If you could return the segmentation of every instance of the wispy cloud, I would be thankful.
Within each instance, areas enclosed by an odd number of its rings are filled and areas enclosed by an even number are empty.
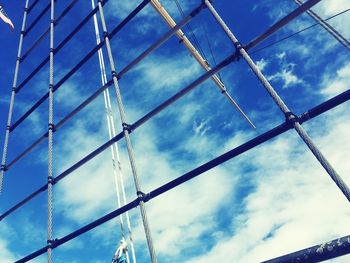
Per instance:
[[[350,63],[347,63],[337,71],[335,76],[333,75],[331,76],[329,75],[324,78],[323,83],[324,89],[323,87],[322,92],[325,96],[330,97],[340,93],[341,92],[346,90],[349,89],[350,77]]]

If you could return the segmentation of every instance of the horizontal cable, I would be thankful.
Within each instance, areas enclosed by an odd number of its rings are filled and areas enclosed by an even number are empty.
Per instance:
[[[144,116],[132,125],[133,129],[138,127],[154,116],[162,110],[196,87],[221,69],[230,63],[236,58],[234,54],[223,61],[215,67],[200,77],[188,86],[183,89],[173,96],[161,104],[153,110]],[[62,125],[79,112],[97,97],[101,93],[106,89],[112,84],[112,80],[110,80],[105,85],[100,88],[93,94],[76,108],[66,116],[55,126],[56,132]],[[43,134],[38,140],[20,154],[13,160],[8,164],[7,169],[8,169],[16,162],[22,158],[32,150],[36,146],[44,140],[48,133]]]
[[[136,200],[127,204],[108,214],[96,220],[77,230],[59,239],[53,240],[51,247],[53,249],[73,239],[78,236],[83,234],[108,221],[134,208],[138,206],[139,202],[137,198]],[[46,246],[42,248],[21,259],[17,261],[14,262],[16,263],[23,263],[33,259],[45,253],[48,247],[49,246]]]
[[[118,75],[118,79],[127,72],[148,55],[157,48],[163,43],[176,33],[176,31],[186,24],[192,18],[200,12],[204,7],[203,3],[201,5],[193,10],[190,15],[181,21],[178,25],[171,29],[162,37],[156,42],[147,49],[123,69],[121,71]],[[54,86],[54,91],[61,87],[65,81],[66,81],[87,61],[105,44],[104,40],[96,46],[75,66]],[[150,0],[145,0],[116,27],[109,36],[110,40],[118,32],[134,17],[145,7]],[[22,122],[37,108],[48,98],[48,93],[47,93],[17,121],[13,124],[10,131],[12,131]]]
[[[252,48],[254,47],[284,26],[292,20],[321,1],[322,0],[309,0],[303,4],[296,9],[292,12],[278,21],[274,24],[267,30],[263,33],[248,43],[244,48],[247,51]]]
[[[98,7],[97,7],[89,13],[79,24],[75,29],[71,31],[71,32],[55,49],[54,54],[55,54],[72,38],[76,33],[80,31],[80,30],[98,10]],[[21,84],[19,84],[16,90],[16,93],[35,76],[35,75],[49,60],[49,56],[47,56],[39,65],[38,67],[33,70],[25,80],[23,80]],[[103,5],[108,2],[108,0],[104,0],[102,3]]]
[[[129,203],[125,205],[81,228],[61,238],[54,241],[52,247],[55,248],[85,233],[110,220],[136,207],[141,201],[145,203],[158,196],[198,176],[235,157],[240,155],[293,128],[293,122],[287,121],[272,129],[225,153],[211,160],[175,179],[159,187]],[[332,248],[338,245],[336,254],[341,255],[350,253],[350,243],[347,236],[344,238],[332,241]],[[343,95],[348,96],[347,92],[337,95],[338,99],[334,98],[316,107],[319,114],[323,113],[339,105],[337,103],[343,100],[338,98]],[[44,247],[17,262],[26,262],[44,253],[46,247]],[[271,261],[271,263],[276,262],[293,262],[291,261],[278,261]],[[323,253],[323,250],[321,254],[333,254],[328,251],[328,253]],[[311,109],[307,112],[313,112],[314,109]],[[306,262],[319,262],[317,261],[303,261]],[[310,115],[309,121],[312,117]],[[315,246],[318,248],[321,246]]]
[[[350,89],[349,89],[345,91],[336,96],[313,108],[309,110],[302,114],[301,115],[298,122],[302,123],[310,119],[318,116],[326,111],[327,111],[349,100],[350,100]]]
[[[24,37],[25,36],[34,28],[34,27],[40,20],[45,14],[49,9],[50,11],[51,4],[51,0],[48,4],[39,14],[27,28],[25,31]]]
[[[143,59],[162,44],[166,41],[185,25],[194,17],[201,11],[206,7],[203,3],[196,8],[186,17],[180,21],[177,25],[173,27],[157,41],[147,49],[135,59],[126,67],[122,70],[120,72],[118,76],[119,78],[127,72]]]
[[[27,12],[27,14],[29,14],[39,1],[40,0],[36,0],[30,5],[32,6],[28,7]]]
[[[265,49],[275,45],[279,43],[295,36],[299,34],[316,26],[320,25],[319,23],[315,23],[313,24],[295,32],[277,40],[270,43],[262,47],[251,52],[250,53],[250,54],[254,54],[259,52]],[[350,11],[350,9],[347,9],[343,11],[336,14],[325,19],[323,20],[326,21],[330,20],[338,16]]]
[[[131,127],[135,129],[153,117],[163,109],[171,104],[191,90],[209,78],[216,73],[222,68],[227,65],[234,60],[235,56],[236,55],[232,55],[227,58],[220,63],[209,71],[204,74],[196,80],[160,105],[134,123]],[[62,179],[99,154],[112,145],[116,142],[123,138],[124,134],[125,133],[121,132],[102,145],[62,173],[55,178],[53,184],[55,184]],[[30,198],[26,198],[24,203],[22,200],[21,205],[22,205],[31,199],[36,195],[31,195]],[[108,81],[109,85],[111,85],[111,81]],[[46,183],[43,187],[47,187]],[[4,217],[0,216],[0,220]],[[72,111],[77,113],[77,110]],[[78,108],[83,108],[79,106]]]
[[[100,94],[112,84],[112,80],[108,82],[103,86],[98,89],[98,90],[82,103],[71,112],[65,116],[62,120],[55,125],[54,124],[55,129],[55,132],[62,126],[70,119],[79,112],[90,103]],[[48,133],[47,132],[43,135],[36,141],[30,146],[26,149],[14,159],[7,165],[7,170],[11,167],[18,161],[26,155],[38,145],[47,137]]]
[[[341,104],[350,99],[350,91],[348,90],[335,97],[317,106],[302,114],[300,118],[304,122],[305,122]],[[54,183],[55,184],[69,174],[102,152],[116,142],[123,138],[123,132],[121,132],[114,137],[82,159],[72,166],[55,178]],[[153,110],[140,119],[130,126],[135,129],[157,114],[162,109],[170,102],[171,98],[166,101],[157,107],[158,110]],[[207,74],[207,79],[212,75],[217,72],[219,67],[223,65],[220,63],[210,71],[206,73],[194,82],[198,82],[201,77],[204,82],[203,76]],[[21,206],[15,205],[16,209],[23,205],[35,196],[35,195],[31,195],[20,202]],[[177,94],[182,94],[184,90],[188,90],[189,86],[193,86],[193,82]],[[0,216],[1,221],[5,216]],[[47,186],[48,185],[43,185],[40,189]],[[3,214],[9,215],[8,211]],[[11,208],[10,210],[13,212],[15,209]],[[178,96],[178,95],[171,97],[174,98]]]
[[[75,66],[59,81],[57,83],[54,88],[54,92],[55,91],[66,81],[83,65],[103,46],[104,46],[105,42],[103,39],[99,44],[92,49],[79,63]],[[138,6],[118,25],[114,31],[114,35],[118,32],[129,22],[147,5],[150,0],[145,0]],[[109,35],[109,39],[113,38]]]
[[[95,47],[75,66],[54,86],[54,92],[71,76],[89,59],[105,44],[104,40]],[[119,24],[116,27],[113,31],[113,36],[111,33],[110,39],[118,32],[134,17],[139,13],[150,0],[145,0]],[[44,96],[37,101],[31,108],[12,125],[10,130],[11,132],[21,123],[45,101],[48,97],[48,91]],[[66,39],[62,41],[60,45],[55,49],[55,53],[63,46],[62,43],[68,41],[69,36],[74,36],[73,31]],[[48,56],[42,64],[47,62],[50,58]],[[20,89],[21,84],[16,90]],[[81,25],[85,24],[82,21]],[[80,25],[75,29],[77,30]]]
[[[292,128],[292,126],[288,123],[284,123],[275,128],[257,137],[241,146],[234,149],[210,161],[187,173],[155,189],[149,193],[144,195],[148,198],[141,200],[145,203],[154,198],[198,176],[224,162],[240,154],[239,150],[244,152],[270,139],[275,137]],[[64,237],[54,241],[52,248],[56,248],[66,242],[81,235],[86,232],[116,217],[129,210],[138,206],[139,199],[137,199],[123,206],[85,226],[71,233]],[[26,262],[45,253],[47,246],[36,251],[16,262],[17,263]],[[235,150],[240,147],[242,149]]]
[[[314,263],[332,259],[338,257],[345,255],[350,253],[350,235],[335,239],[329,242],[327,242],[311,247],[292,253],[279,257],[269,260],[262,262],[263,263],[288,263],[293,262],[304,263],[302,262],[309,263]]]
[[[10,128],[10,132],[11,132],[21,123],[37,108],[49,97],[49,93],[47,92],[44,96],[37,101],[30,109],[15,122]]]
[[[47,28],[47,29],[34,43],[24,54],[21,58],[21,62],[25,61],[24,60],[31,52],[45,37],[50,31],[50,27]],[[62,18],[70,11],[77,2],[79,0],[72,0],[72,1],[55,20],[55,26],[57,26]]]
[[[6,165],[7,169],[10,169],[14,164],[25,156],[29,153],[37,146],[42,142],[43,142],[48,135],[48,132],[47,132],[38,139],[29,147],[16,157],[10,162]]]
[[[18,203],[10,209],[8,210],[0,216],[0,221],[2,220],[9,215],[22,206],[36,196],[42,192],[44,192],[47,188],[47,184],[46,184],[35,191],[28,196],[24,199]]]

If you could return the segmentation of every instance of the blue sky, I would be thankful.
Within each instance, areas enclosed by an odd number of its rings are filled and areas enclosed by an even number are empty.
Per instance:
[[[289,131],[271,141],[250,151],[147,203],[147,212],[159,262],[211,262],[257,262],[349,234],[350,209],[347,201],[294,131]],[[142,188],[146,193],[283,122],[285,118],[242,59],[221,70],[222,79],[230,93],[257,126],[255,131],[246,123],[210,80],[204,83],[132,133],[131,137]],[[286,103],[295,113],[299,114],[348,89],[350,78],[350,53],[319,26],[251,56]],[[133,123],[153,108],[204,73],[182,45],[173,37],[119,80],[128,122]],[[75,230],[115,209],[117,204],[110,150],[106,150],[54,186],[54,237],[59,238]],[[58,175],[109,139],[102,95],[54,133],[54,175]],[[0,262],[12,262],[46,245],[46,193],[42,193],[29,203],[0,222]],[[236,1],[214,1],[214,6],[241,42],[246,43],[297,7],[292,0]],[[350,185],[349,140],[349,104],[346,103],[302,125],[346,182]],[[118,72],[169,29],[151,6],[147,7],[111,41],[116,66]],[[119,222],[115,219],[54,250],[54,262],[110,262],[121,236]],[[40,145],[5,174],[3,192],[0,197],[1,214],[46,182],[47,170],[47,140]],[[2,1],[16,28],[14,33],[6,24],[1,24],[0,125],[0,140],[3,144],[24,2]],[[55,93],[54,120],[55,124],[101,86],[97,53]],[[216,61],[220,61],[236,50],[206,9],[190,23],[211,65],[213,61],[205,33],[207,31]],[[55,57],[55,84],[96,44],[92,19]],[[47,101],[39,108],[11,134],[7,161],[10,161],[47,130]],[[45,66],[16,96],[13,123],[48,90],[48,66]],[[90,1],[80,1],[56,27],[55,46],[59,43],[90,10]],[[139,209],[130,210],[130,215],[138,262],[150,262]],[[113,29],[140,1],[109,1],[105,7],[108,30]],[[46,37],[42,42],[21,65],[18,84],[49,54],[49,41]],[[348,0],[324,0],[312,9],[325,19],[350,7]],[[136,198],[124,141],[120,141],[119,146],[128,202]],[[305,13],[263,43],[260,47],[314,23]],[[49,27],[49,12],[24,40],[23,52]],[[350,12],[329,21],[349,40]],[[172,0],[161,1],[177,22],[182,17]],[[110,88],[117,132],[121,131],[114,90]],[[186,15],[201,1],[180,1]],[[48,1],[40,1],[28,18],[28,24],[42,9]],[[56,14],[60,14],[69,1],[63,0],[56,3]],[[108,81],[111,76],[105,49],[104,50]],[[344,256],[331,262],[348,262],[350,256]],[[32,261],[46,262],[46,254]]]

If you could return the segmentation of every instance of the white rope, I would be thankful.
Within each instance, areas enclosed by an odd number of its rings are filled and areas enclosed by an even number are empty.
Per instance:
[[[25,28],[28,10],[29,2],[29,0],[26,0],[23,18],[21,31],[18,49],[17,55],[17,59],[16,63],[12,89],[10,103],[8,116],[5,136],[3,149],[1,165],[0,172],[0,193],[1,195],[3,184],[3,180],[4,174],[6,170],[6,163],[7,155],[9,140],[11,123],[15,99],[16,91],[20,61],[21,54],[22,50],[23,41],[25,33]]]
[[[125,188],[122,170],[119,152],[118,145],[117,143],[114,143],[114,148],[113,145],[110,147],[113,166],[113,171],[114,175],[117,200],[118,208],[122,206],[121,201],[120,192],[120,188],[122,192],[123,201],[123,205],[127,204]],[[109,136],[110,140],[111,139],[116,136],[116,132],[115,128],[113,111],[110,99],[109,91],[107,88],[104,92],[104,99],[106,114]],[[132,235],[131,226],[130,220],[128,211],[125,214],[127,224],[128,232],[128,236],[130,243],[131,253],[133,258],[133,262],[136,263],[136,258]],[[105,67],[102,49],[99,49],[98,52],[99,61],[101,76],[102,85],[105,85],[107,82],[107,77]],[[95,27],[96,39],[97,45],[100,44],[100,35],[97,20],[96,13],[93,18]],[[121,215],[119,216],[122,233],[122,238],[125,239],[124,229],[123,216]],[[91,0],[93,10],[95,7],[94,0]],[[129,263],[130,261],[128,252],[126,252],[126,256]]]

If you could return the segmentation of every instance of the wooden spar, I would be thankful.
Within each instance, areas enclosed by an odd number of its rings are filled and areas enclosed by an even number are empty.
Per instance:
[[[208,63],[202,56],[180,28],[176,33],[177,37],[179,38],[181,43],[185,46],[192,55],[205,71],[209,71],[212,69]],[[230,95],[227,91],[223,82],[218,78],[217,74],[215,74],[210,77],[216,85],[227,98],[245,119],[253,128],[256,128],[252,122]],[[176,23],[167,11],[158,0],[151,0],[152,5],[157,12],[163,19],[167,23],[170,28],[176,27]]]

